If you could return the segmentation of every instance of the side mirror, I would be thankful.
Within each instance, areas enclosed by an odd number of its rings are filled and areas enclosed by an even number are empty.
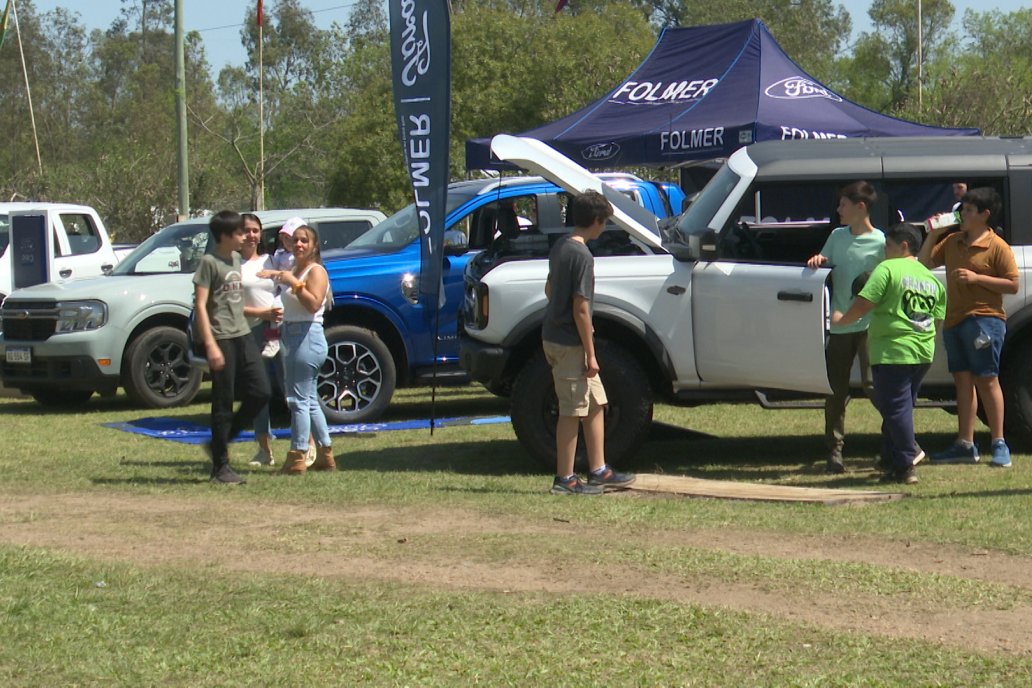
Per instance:
[[[449,230],[444,233],[443,242],[444,256],[460,256],[465,254],[468,250],[468,245],[466,236],[463,232],[456,230]]]

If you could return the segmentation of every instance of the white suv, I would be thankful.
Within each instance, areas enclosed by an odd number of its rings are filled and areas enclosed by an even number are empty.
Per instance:
[[[1000,380],[1006,394],[1008,439],[1020,446],[1032,446],[1032,311],[1025,274],[1030,264],[1032,197],[1032,139],[949,137],[762,142],[735,152],[681,216],[660,226],[666,253],[596,258],[595,327],[607,395],[606,454],[616,460],[636,450],[648,434],[655,397],[690,405],[713,401],[752,400],[770,408],[796,402],[800,397],[830,394],[824,354],[829,318],[828,269],[811,270],[804,265],[839,222],[835,215],[837,189],[861,178],[875,185],[879,199],[870,212],[874,226],[885,227],[902,220],[918,222],[953,205],[952,182],[995,188],[1003,198],[1002,233],[1013,248],[1021,274],[1020,292],[1003,300],[1009,319]],[[544,461],[554,461],[555,402],[548,370],[540,348],[540,325],[545,307],[546,254],[477,271],[474,263],[467,272],[461,353],[462,366],[494,392],[511,393],[513,429],[530,451]],[[923,387],[924,404],[952,405],[953,388],[940,340],[935,361]]]
[[[190,365],[187,355],[186,325],[193,299],[192,276],[198,261],[209,245],[208,218],[197,218],[166,227],[143,242],[107,276],[42,285],[14,291],[3,303],[0,338],[0,376],[5,387],[18,388],[45,405],[75,405],[85,403],[94,393],[113,394],[120,385],[135,402],[150,409],[190,403],[201,384],[202,372]],[[385,218],[380,211],[331,208],[263,211],[256,213],[263,222],[263,243],[273,246],[278,229],[288,217],[301,216],[319,232],[323,250],[341,247]]]

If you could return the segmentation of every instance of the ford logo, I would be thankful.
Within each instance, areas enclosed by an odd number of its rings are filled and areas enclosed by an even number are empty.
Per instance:
[[[614,142],[607,143],[597,143],[588,146],[581,150],[581,155],[584,160],[591,161],[602,161],[609,160],[617,156],[620,151],[620,145]]]
[[[842,98],[830,91],[819,83],[805,77],[795,76],[774,83],[765,90],[765,94],[771,98],[792,100],[799,99],[825,98],[837,102],[842,102]]]

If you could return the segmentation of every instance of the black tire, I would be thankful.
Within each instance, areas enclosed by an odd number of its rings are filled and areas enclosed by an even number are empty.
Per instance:
[[[653,393],[646,374],[635,358],[617,345],[602,340],[596,343],[598,360],[609,403],[605,411],[605,455],[607,463],[622,465],[632,458],[647,438],[652,419],[653,407]],[[512,390],[510,413],[515,434],[525,449],[549,471],[554,471],[556,466],[555,435],[558,407],[550,369],[541,351],[532,355],[516,378]],[[578,449],[578,469],[585,468],[582,441]]]
[[[370,422],[378,419],[388,407],[396,387],[396,367],[389,348],[373,331],[358,326],[336,326],[328,329],[325,334],[328,345],[327,359],[319,373],[318,390],[322,407],[328,422],[338,424]]]
[[[165,408],[189,404],[197,394],[202,378],[202,371],[191,365],[187,357],[187,336],[184,330],[168,326],[160,326],[145,331],[134,339],[128,347],[123,360],[123,385],[129,398],[135,403],[147,408]]]
[[[1005,435],[1012,449],[1021,452],[1032,451],[1032,340],[1025,340],[1009,351],[1004,359],[1000,376],[1005,406]]]
[[[28,390],[35,401],[44,407],[53,408],[75,408],[83,406],[89,401],[94,392],[91,390],[76,390],[68,391],[49,389]]]

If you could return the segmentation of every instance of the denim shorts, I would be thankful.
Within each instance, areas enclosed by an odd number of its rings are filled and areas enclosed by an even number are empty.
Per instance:
[[[947,356],[948,368],[951,373],[962,372],[969,372],[978,377],[998,377],[1001,351],[1006,333],[1006,321],[992,316],[969,316],[955,326],[943,330],[943,339]],[[990,341],[980,349],[976,345],[976,341],[983,333]]]

